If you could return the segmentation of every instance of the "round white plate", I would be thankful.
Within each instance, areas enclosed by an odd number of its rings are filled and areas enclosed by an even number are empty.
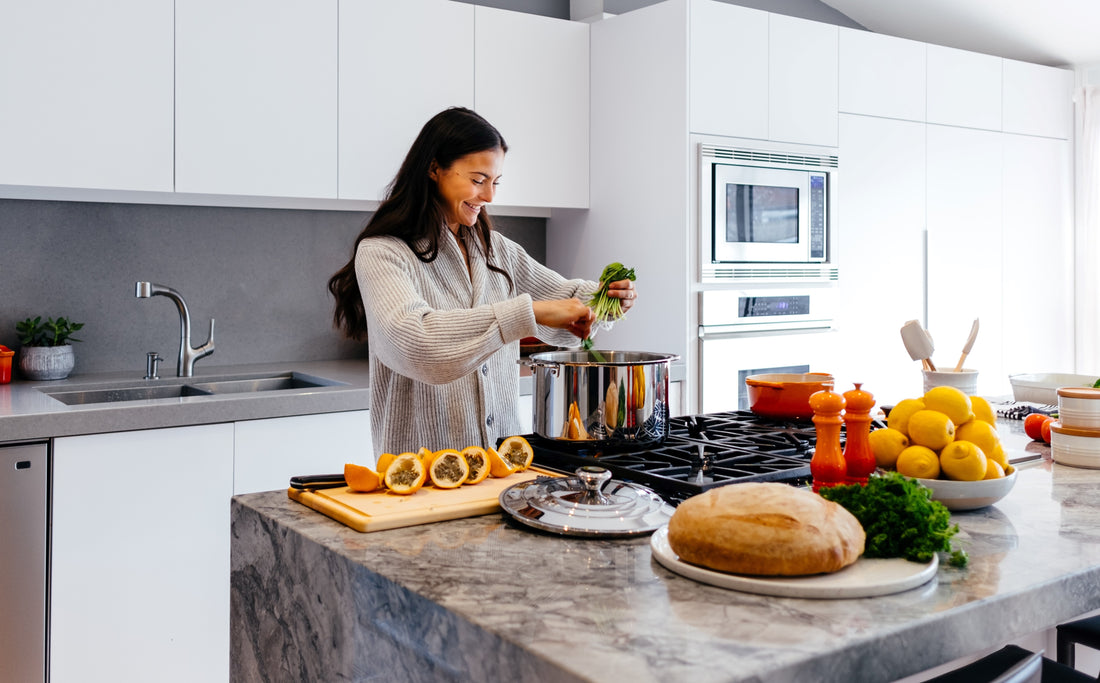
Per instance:
[[[657,530],[650,539],[654,558],[670,571],[703,583],[744,592],[780,597],[821,598],[831,599],[872,597],[901,592],[923,585],[935,577],[938,567],[938,556],[927,563],[912,562],[901,558],[883,559],[861,558],[851,565],[834,573],[797,577],[760,577],[731,574],[712,570],[682,561],[672,550],[668,542],[668,525]]]

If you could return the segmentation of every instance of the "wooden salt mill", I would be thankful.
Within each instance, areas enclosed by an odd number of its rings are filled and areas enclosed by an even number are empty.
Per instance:
[[[847,484],[847,466],[840,445],[840,432],[843,421],[841,414],[846,404],[846,399],[841,394],[828,390],[822,390],[811,395],[809,399],[810,405],[814,412],[813,420],[816,432],[816,443],[810,466],[813,481],[812,490],[817,493],[821,488]]]
[[[866,485],[869,475],[876,469],[877,463],[869,439],[871,417],[870,412],[874,405],[874,398],[871,393],[861,390],[861,383],[854,383],[854,389],[842,394],[846,400],[846,408],[843,419],[845,425],[846,439],[843,455],[847,468],[848,483]]]

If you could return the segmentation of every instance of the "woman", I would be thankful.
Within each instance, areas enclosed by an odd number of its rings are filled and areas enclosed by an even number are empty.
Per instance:
[[[518,244],[493,231],[485,206],[493,201],[507,147],[498,130],[470,109],[450,108],[433,117],[421,130],[390,186],[388,195],[357,239],[351,260],[328,281],[336,303],[334,322],[350,339],[368,339],[371,386],[371,421],[375,453],[416,452],[421,446],[433,449],[495,446],[499,438],[520,433],[517,409],[519,340],[530,335],[558,345],[574,345],[589,335],[595,314],[584,303],[599,284],[584,280],[568,280],[532,259]],[[637,298],[631,280],[610,284],[609,295],[620,298],[625,312]]]

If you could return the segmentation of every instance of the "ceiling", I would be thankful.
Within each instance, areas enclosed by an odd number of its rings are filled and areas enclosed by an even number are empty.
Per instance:
[[[1100,0],[820,0],[871,31],[920,41],[1052,66],[1088,66],[1100,64]]]

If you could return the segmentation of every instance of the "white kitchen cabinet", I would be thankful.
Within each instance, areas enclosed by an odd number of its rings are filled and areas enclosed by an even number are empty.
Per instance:
[[[933,359],[937,366],[954,367],[975,318],[980,318],[980,334],[965,366],[979,371],[979,394],[996,396],[1011,393],[1007,378],[1003,370],[1003,344],[1014,343],[1004,336],[1002,298],[1007,294],[1001,287],[1004,270],[1002,220],[1004,183],[1002,177],[1002,135],[997,132],[929,125],[927,151],[927,218],[928,242],[927,291],[928,329],[935,343],[936,353]]]
[[[1002,124],[1002,58],[936,45],[927,45],[927,122],[946,125],[1000,131]]]
[[[1050,67],[1013,60],[1005,59],[1003,63],[1003,132],[1065,139],[1071,137],[1073,126],[1073,98],[1074,74],[1072,70]]]
[[[239,422],[235,423],[233,495],[287,488],[290,477],[300,475],[342,473],[346,462],[373,467],[377,459],[372,449],[369,412],[364,410],[306,415]]]
[[[926,127],[923,123],[848,114],[840,115],[840,147],[843,152],[843,201],[838,205],[834,246],[840,271],[838,323],[838,367],[832,371],[846,385],[861,380],[880,403],[891,404],[921,392],[920,364],[909,357],[901,342],[900,329],[907,320],[924,318],[924,291],[925,167]]]
[[[842,112],[924,122],[926,113],[926,44],[868,31],[841,27],[839,31],[839,50],[838,54],[839,84],[838,108]]]
[[[521,434],[528,434],[533,432],[533,396],[529,394],[519,396],[518,407],[517,406]]]
[[[201,426],[56,438],[53,443],[50,629],[50,677],[53,683],[135,681],[226,681],[229,669],[229,503],[232,492],[233,454],[233,424]]]
[[[77,0],[61,0],[47,3],[5,2],[0,16],[0,185],[36,186],[122,190],[172,191],[173,178],[173,0],[121,0],[111,3],[88,3]]]
[[[177,192],[316,198],[337,197],[337,0],[290,0],[274,3],[257,0],[178,0],[175,5],[176,17],[176,188]]]
[[[688,47],[690,131],[694,133],[764,140],[768,138],[768,66],[769,14],[762,11],[710,0],[693,0],[689,5],[689,40]]]
[[[435,114],[451,106],[474,107],[474,6],[448,0],[407,0],[383,3],[372,0],[339,0],[339,197],[343,199],[382,200],[385,188],[393,178],[421,127]]]
[[[838,26],[776,14],[769,14],[768,68],[769,76],[769,140],[837,147],[838,86]]]
[[[988,294],[1003,303],[1004,374],[1042,372],[1074,373],[1074,257],[1072,183],[1072,147],[1068,140],[1003,134],[1003,273],[1000,292]]]
[[[475,9],[474,45],[475,109],[499,130],[509,148],[495,202],[508,206],[586,208],[589,203],[589,24],[479,6]],[[463,59],[447,55],[444,60]]]

